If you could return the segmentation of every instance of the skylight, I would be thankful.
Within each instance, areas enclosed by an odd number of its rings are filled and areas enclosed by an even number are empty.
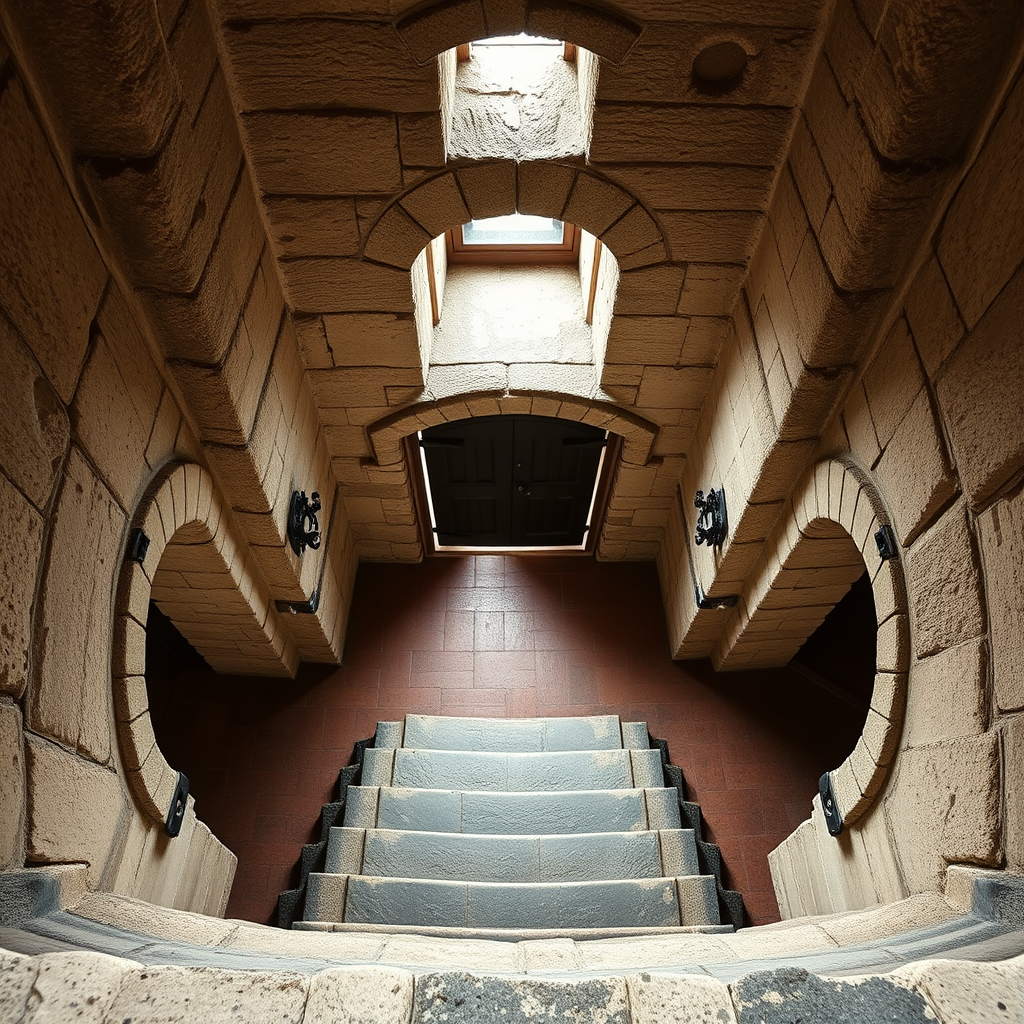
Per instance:
[[[561,245],[565,234],[565,223],[554,219],[515,213],[509,215],[471,221],[462,227],[462,241],[465,246],[490,245]]]

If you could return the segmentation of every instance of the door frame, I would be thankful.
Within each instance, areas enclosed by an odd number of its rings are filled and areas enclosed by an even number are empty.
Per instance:
[[[608,430],[604,459],[596,482],[591,527],[587,532],[584,546],[580,549],[531,549],[507,547],[468,548],[460,551],[438,550],[435,537],[432,531],[417,430],[402,437],[402,446],[410,474],[417,526],[425,557],[461,557],[468,553],[487,554],[514,554],[524,556],[591,556],[596,549],[598,536],[606,514],[615,468],[618,464],[622,445],[622,436]]]

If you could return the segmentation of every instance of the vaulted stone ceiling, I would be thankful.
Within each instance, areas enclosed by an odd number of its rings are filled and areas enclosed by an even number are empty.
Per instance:
[[[572,3],[464,2],[430,5],[222,0],[211,7],[246,151],[332,457],[365,556],[410,557],[418,549],[405,467],[370,468],[377,453],[365,428],[411,402],[443,401],[467,390],[474,397],[555,390],[586,403],[612,402],[658,430],[653,447],[635,467],[639,480],[618,480],[601,544],[604,556],[652,557],[743,281],[759,238],[817,54],[828,3],[680,3],[652,0],[623,3],[603,19]],[[516,209],[575,221],[605,240],[623,270],[603,371],[598,383],[550,368],[526,372],[494,365],[464,367],[450,386],[423,378],[407,267],[430,238],[467,219]],[[588,46],[600,55],[590,154],[548,163],[446,159],[438,54],[468,40],[525,30]],[[723,89],[702,86],[692,73],[695,56],[711,44],[737,41],[749,56],[743,77]],[[391,501],[390,522],[379,501]]]

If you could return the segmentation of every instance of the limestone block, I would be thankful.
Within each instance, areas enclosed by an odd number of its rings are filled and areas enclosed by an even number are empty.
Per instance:
[[[473,218],[480,219],[514,213],[516,208],[516,164],[511,161],[491,161],[462,167],[456,172],[464,199]]]
[[[326,112],[320,113],[285,113],[253,112],[243,116],[243,125],[249,140],[249,151],[257,180],[262,190],[283,195],[310,195],[323,196],[396,191],[401,183],[396,124],[392,116]],[[351,154],[351,159],[338,160],[338,153]]]
[[[665,163],[711,163],[774,166],[781,156],[791,128],[792,118],[790,111],[778,108],[759,109],[701,106],[663,107],[646,104],[599,104],[595,106],[590,157],[594,164]]]
[[[629,53],[641,30],[641,26],[621,14],[584,6],[564,0],[531,0],[527,9],[526,30],[529,34],[562,40],[570,40],[616,65],[621,63]]]
[[[232,123],[233,111],[225,81],[217,76],[210,87],[196,121],[183,108],[165,144],[153,157],[141,163],[97,159],[82,165],[82,176],[110,231],[110,235],[136,285],[185,293],[194,291],[211,252],[236,179],[242,154]],[[198,54],[192,53],[189,60],[195,63]]]
[[[400,114],[398,118],[401,159],[404,167],[424,167],[433,168],[442,167],[445,162],[444,133],[439,112],[413,114]]]
[[[895,974],[909,979],[925,992],[943,1024],[1001,1024],[1024,1017],[1024,968],[1019,957],[1004,963],[976,963],[968,960],[944,959],[929,961],[900,968]]]
[[[689,318],[668,316],[617,316],[612,320],[607,343],[606,364],[634,363],[641,367],[645,364],[672,366],[679,364],[690,325]],[[687,358],[686,363],[698,364],[706,360]]]
[[[350,198],[264,196],[263,201],[269,223],[271,241],[278,255],[285,258],[307,256],[356,256],[359,248],[359,230],[354,201]]]
[[[964,336],[965,328],[938,260],[933,255],[924,265],[915,278],[905,299],[905,313],[926,371],[934,381],[940,368]]]
[[[237,1012],[232,1007],[259,1007],[258,1019],[283,1024],[300,1024],[310,980],[305,976],[287,971],[234,971],[211,968],[185,968],[173,966],[143,967],[126,975],[108,1018],[119,1020],[137,1016],[139,1006],[145,1006],[149,1017],[169,1024],[200,1019],[217,1020],[229,1018]]]
[[[946,512],[936,525],[919,538],[907,555],[907,569],[913,624],[915,653],[919,659],[982,634],[985,628],[980,573],[964,503],[962,501]]]
[[[109,753],[109,672],[110,598],[125,518],[108,491],[92,474],[83,457],[73,448],[52,528],[51,559],[37,616],[41,632],[28,718],[31,728],[105,762]]]
[[[397,35],[389,24],[359,21],[298,18],[236,25],[227,24],[223,33],[244,110],[340,108],[405,112],[429,112],[438,108],[437,66],[432,61],[420,67],[411,62]]]
[[[108,276],[51,154],[50,149],[30,110],[20,81],[13,77],[0,95],[0,136],[8,141],[0,153],[0,291],[3,307],[35,355],[62,402],[70,401],[88,347],[90,326]],[[47,407],[45,388],[40,395],[41,415],[54,415]]]
[[[920,391],[924,386],[924,377],[905,318],[900,318],[892,327],[883,344],[862,378],[873,423],[879,443],[884,448]]]
[[[649,262],[653,263],[665,259],[665,254],[661,231],[656,222],[646,210],[637,204],[632,208],[601,236],[601,240],[609,247],[627,269]],[[628,266],[624,259],[631,254],[637,254],[637,259],[629,261]]]
[[[1024,337],[1021,326],[1024,316],[1024,270],[1020,270],[954,355],[938,381],[937,394],[965,492],[973,506],[982,503],[1024,465],[1024,409],[1019,399],[1024,382]]]
[[[369,966],[333,968],[320,972],[311,978],[303,1024],[391,1024],[395,1021],[409,1019],[412,1010],[413,992],[413,976],[409,972],[380,967]]]
[[[940,889],[946,862],[967,862],[995,867],[1001,855],[1000,830],[1000,763],[998,734],[991,732],[979,736],[959,738],[902,751],[894,766],[895,774],[885,798],[885,810],[903,875],[911,892]]]
[[[990,507],[978,520],[985,571],[985,581],[992,639],[992,653],[995,701],[1001,711],[1024,709],[1024,612],[1021,607],[1020,596],[1024,581],[1024,497],[1019,489],[1014,495]]]
[[[608,169],[609,177],[619,183],[648,206],[655,209],[750,210],[766,210],[774,177],[767,168],[714,165],[695,163],[673,165],[669,168],[655,164],[636,163],[616,165]]]
[[[26,687],[32,623],[32,608],[42,541],[42,519],[5,476],[0,475],[0,522],[4,523],[3,542],[0,548],[0,591],[3,595],[3,620],[0,627],[0,691],[20,699]]]
[[[159,325],[158,335],[165,356],[212,364],[220,363],[229,347],[265,245],[265,231],[247,169],[243,168],[234,183],[234,190],[224,218],[220,225],[212,253],[196,290],[187,294],[167,292],[156,289],[139,291],[140,299],[153,323]]]
[[[682,1014],[694,1022],[719,1022],[729,1024],[737,1020],[727,985],[718,979],[695,974],[680,976],[644,974],[634,974],[626,979],[632,1024],[660,1024],[673,1019],[683,1019]]]
[[[832,197],[832,186],[814,140],[809,131],[805,121],[801,118],[796,127],[790,149],[789,166],[806,215],[813,230],[819,233]]]
[[[562,219],[562,214],[575,178],[575,170],[571,167],[543,161],[524,161],[518,165],[518,209],[520,213]]]
[[[678,308],[678,313],[705,316],[727,316],[735,305],[745,274],[743,268],[739,266],[693,262],[688,265]]]
[[[580,173],[577,177],[563,213],[563,219],[579,225],[594,235],[601,236],[634,204],[632,197],[614,184],[589,174]]]
[[[368,237],[364,249],[364,254],[367,258],[393,266],[408,269],[419,254],[431,240],[431,235],[410,217],[401,206],[396,204],[386,209]]]
[[[448,173],[428,181],[403,197],[401,205],[426,231],[430,237],[439,236],[448,229],[468,222],[471,217],[453,174]]]
[[[0,465],[9,477],[37,507],[43,508],[52,488],[54,478],[67,447],[69,427],[67,414],[49,382],[6,318],[0,316],[0,355],[4,368],[4,401],[6,412],[0,424]]]
[[[90,886],[97,886],[106,863],[119,818],[126,805],[126,797],[116,774],[29,733],[26,740],[28,796],[27,815],[27,855],[30,862],[54,863],[81,862],[87,864],[87,875]]]
[[[76,951],[47,953],[36,958],[38,971],[33,989],[33,1005],[25,1019],[26,1024],[55,1024],[72,1019],[87,1024],[104,1024],[123,979],[141,966],[136,962],[96,952]]]
[[[914,663],[911,667],[907,699],[905,743],[909,746],[918,746],[957,736],[980,735],[986,728],[986,684],[987,652],[984,640],[976,640],[956,646]]]
[[[956,478],[950,467],[944,443],[937,427],[927,394],[922,392],[914,402],[906,416],[896,429],[890,442],[882,454],[875,469],[876,478],[888,506],[892,510],[897,537],[903,547],[909,546],[934,519],[936,514],[957,491]]]
[[[615,315],[673,315],[677,307],[686,270],[684,266],[668,264],[625,271],[621,274],[615,300]]]
[[[0,702],[0,803],[4,808],[4,814],[0,816],[0,870],[23,866],[24,862],[25,787],[24,742],[21,711],[16,705]]]
[[[280,266],[292,308],[299,312],[338,312],[374,310],[413,313],[414,307],[408,272],[397,268],[377,265],[362,260],[327,257],[308,257],[280,261]]]
[[[1024,167],[1024,158],[1017,143],[1024,129],[1024,86],[1017,82],[980,155],[954,199],[945,218],[938,244],[938,258],[968,327],[973,328],[991,306],[1024,256],[1024,209],[1019,197],[1019,184]]]
[[[0,1019],[7,1021],[23,1021],[27,1005],[39,967],[38,958],[0,950]]]
[[[681,261],[707,261],[723,263],[742,263],[750,258],[764,222],[764,215],[758,212],[734,211],[676,211],[660,210],[658,214],[672,258]]]
[[[896,613],[879,626],[876,637],[876,667],[878,672],[903,673],[909,669],[910,649],[909,623],[906,615]]]
[[[119,367],[132,365],[100,334],[95,340],[72,406],[79,442],[98,468],[104,481],[124,508],[131,507],[148,471],[144,455],[162,392],[162,381],[149,391],[149,408],[140,413],[138,406],[145,393],[133,392],[123,377]],[[132,354],[131,359],[151,364],[144,349]]]
[[[105,13],[88,6],[45,4],[28,0],[13,7],[11,16],[21,22],[22,36],[31,53],[35,73],[41,76],[48,94],[53,96],[77,153],[135,159],[148,157],[157,149],[180,103],[178,83],[173,73],[155,8],[139,9],[127,2]],[[102,67],[102,81],[95,80]]]
[[[399,35],[416,61],[423,65],[442,52],[470,40],[486,38],[488,35],[480,0],[455,0],[450,3],[437,3],[422,7],[397,22],[396,27]]]
[[[1020,715],[1006,721],[1002,729],[1004,768],[1003,782],[1005,793],[1005,848],[1008,868],[1019,873],[1024,871],[1024,720]]]
[[[702,407],[715,371],[710,367],[676,367],[648,366],[644,370],[636,405],[643,407],[686,408],[698,409]]]

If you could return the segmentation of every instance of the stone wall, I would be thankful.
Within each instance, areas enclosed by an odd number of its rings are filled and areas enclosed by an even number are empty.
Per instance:
[[[145,713],[144,633],[150,595],[163,602],[172,619],[214,647],[234,646],[224,666],[291,676],[301,659],[336,661],[342,648],[355,559],[343,506],[338,505],[323,429],[316,415],[235,132],[225,129],[231,111],[204,7],[165,3],[159,13],[128,4],[122,13],[131,46],[89,18],[17,4],[5,8],[0,55],[0,347],[4,371],[4,425],[0,430],[0,497],[3,513],[0,715],[1,867],[74,861],[87,863],[89,884],[188,909],[223,913],[235,859],[197,819],[189,799],[180,836],[169,839],[162,829],[177,774],[163,759]],[[288,501],[293,488],[321,491],[326,542],[320,555],[297,559],[283,541]],[[80,87],[101,54],[108,56],[110,81],[133,81],[144,94],[131,101]],[[155,544],[142,568],[126,559],[129,530],[137,524]],[[303,602],[319,590],[317,614],[277,617],[274,601]],[[133,743],[117,742],[128,724]]]
[[[925,247],[917,254],[906,288],[886,314],[872,354],[824,432],[818,451],[850,461],[871,481],[885,501],[899,545],[907,589],[909,644],[906,719],[889,782],[873,794],[865,819],[838,840],[826,835],[819,812],[773,855],[773,871],[784,915],[842,909],[941,886],[947,864],[965,863],[1021,869],[1024,804],[1021,795],[1024,692],[1020,687],[1021,585],[1024,562],[1021,508],[1024,365],[1021,326],[1024,309],[1024,196],[1019,175],[1024,83],[1015,75],[997,104]],[[861,797],[836,794],[843,812]]]

